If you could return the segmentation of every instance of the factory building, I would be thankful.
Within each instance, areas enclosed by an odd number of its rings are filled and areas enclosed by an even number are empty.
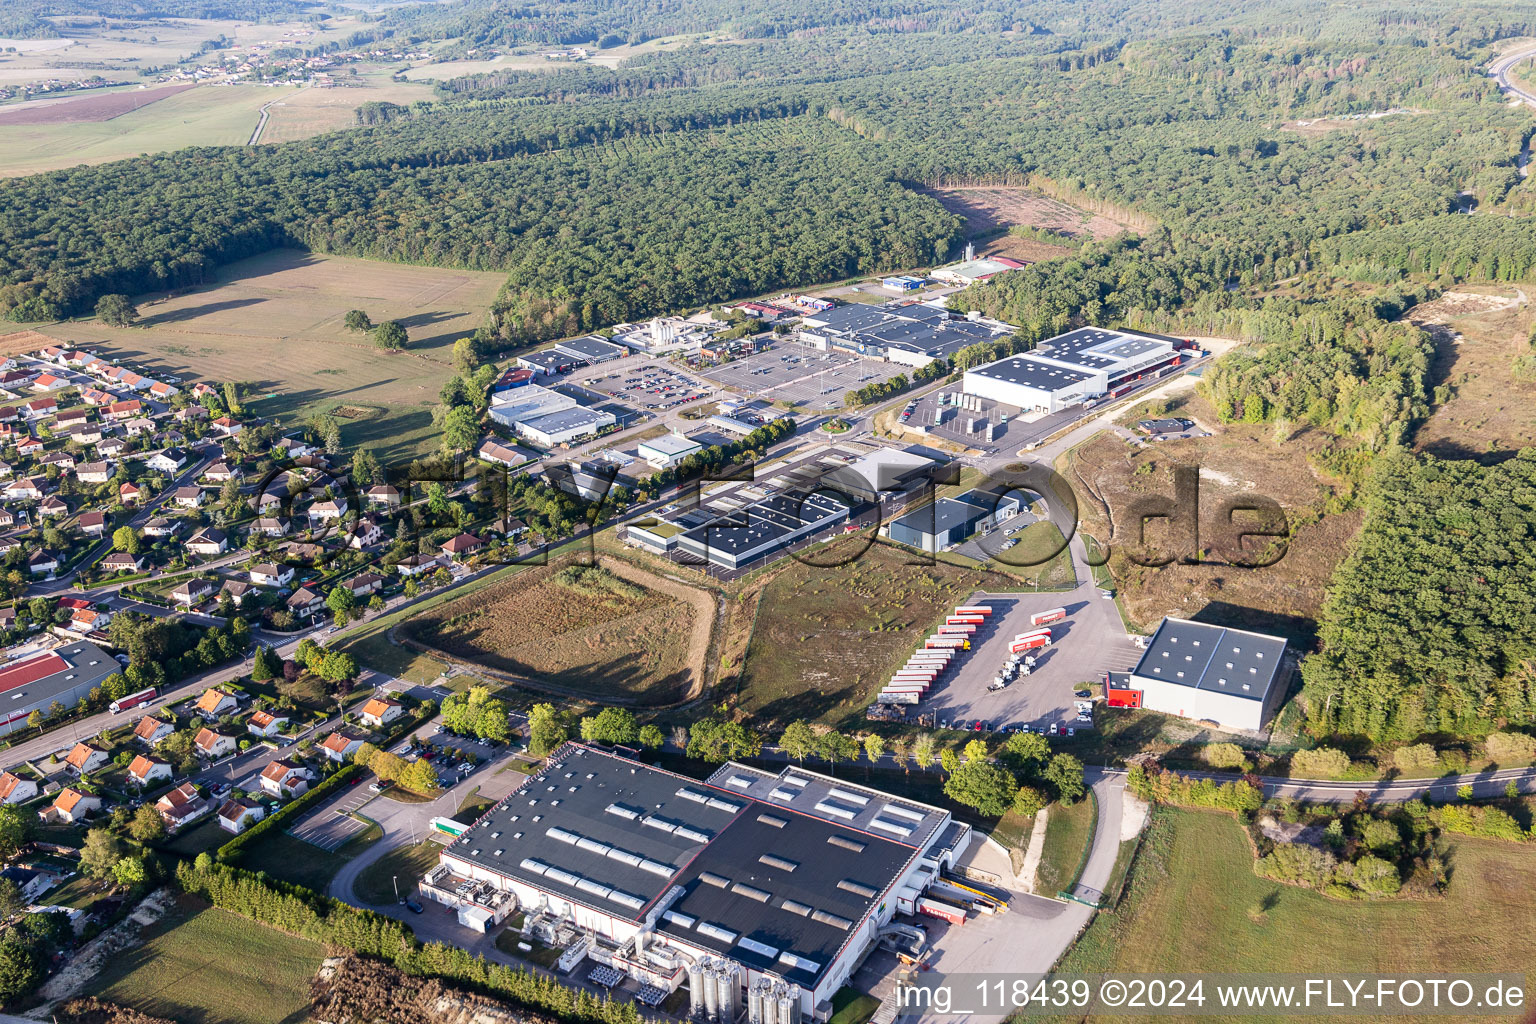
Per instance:
[[[1138,664],[1128,675],[1113,673],[1106,691],[1111,703],[1217,723],[1223,728],[1259,731],[1284,695],[1286,640],[1278,637],[1170,617],[1164,619],[1148,642]]]
[[[22,654],[0,667],[0,696],[5,702],[4,710],[0,712],[0,736],[25,727],[28,716],[35,710],[46,712],[54,701],[71,708],[108,676],[121,670],[119,663],[110,655],[92,643],[78,642]]]
[[[962,383],[963,391],[1029,412],[1050,414],[1091,399],[1121,394],[1149,375],[1155,376],[1183,361],[1173,341],[1122,331],[1099,328],[1080,328],[1043,342],[1033,351],[967,370]]]
[[[637,454],[651,466],[658,469],[670,467],[680,462],[689,455],[701,452],[704,446],[682,434],[668,433],[639,443]]]
[[[620,358],[631,353],[626,348],[595,336],[587,336],[560,342],[551,347],[551,352],[558,353],[583,364],[595,364]]]
[[[988,523],[997,524],[1015,515],[1024,507],[1027,497],[1016,491],[972,490],[951,498],[943,498],[908,513],[893,521],[881,530],[889,539],[928,552],[944,550],[967,539]]]
[[[914,303],[898,307],[842,306],[809,315],[802,319],[800,340],[820,349],[877,358],[915,368],[923,367],[936,360],[950,358],[966,347],[1013,333],[1014,327],[973,314],[960,318],[940,304]]]
[[[971,829],[937,808],[794,767],[772,773],[729,762],[703,783],[574,742],[554,753],[547,768],[502,800],[441,852],[439,865],[422,881],[425,896],[457,909],[462,921],[487,930],[521,909],[524,932],[564,948],[556,970],[571,970],[585,957],[608,969],[614,982],[628,976],[642,983],[641,1000],[659,1002],[686,984],[692,1016],[728,1024],[746,1010],[750,1024],[800,1024],[801,1018],[828,1019],[833,993],[847,983],[881,933],[905,928],[891,920],[898,909],[910,910],[968,846]]]
[[[778,493],[724,515],[696,512],[677,517],[676,522],[688,528],[676,537],[676,547],[700,560],[731,570],[738,569],[811,535],[849,519],[849,507],[831,495],[822,493],[798,494]]]
[[[523,438],[545,447],[553,447],[563,443],[594,435],[617,422],[615,415],[604,410],[581,406],[575,399],[556,391],[533,383],[492,394],[489,415],[494,421],[510,428]]]

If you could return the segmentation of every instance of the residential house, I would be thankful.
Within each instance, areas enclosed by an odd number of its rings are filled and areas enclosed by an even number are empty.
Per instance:
[[[290,716],[282,712],[275,713],[263,710],[256,710],[247,721],[247,730],[252,734],[267,739],[277,736],[290,720]]]
[[[176,422],[183,425],[207,418],[208,414],[206,409],[196,403],[186,406],[174,413],[173,418]]]
[[[195,532],[186,542],[187,549],[195,554],[206,557],[212,557],[226,552],[228,548],[228,536],[223,530],[213,527],[205,527]]]
[[[360,550],[382,542],[386,538],[380,521],[374,516],[360,516],[354,528],[348,534],[347,545],[353,549]]]
[[[61,473],[72,471],[76,468],[76,459],[68,451],[57,451],[42,456],[38,461],[39,468],[45,470],[51,467],[56,467]]]
[[[57,794],[53,804],[39,814],[45,821],[73,824],[84,820],[94,813],[100,810],[102,801],[99,796],[84,793],[71,787],[66,787]]]
[[[131,438],[153,433],[155,426],[154,422],[151,418],[141,416],[128,419],[123,424],[123,429],[126,436]]]
[[[7,771],[0,775],[0,803],[7,804],[14,804],[26,802],[36,797],[38,793],[38,784],[33,780]]]
[[[75,470],[77,478],[83,483],[94,484],[107,484],[111,478],[111,463],[107,461],[90,462],[80,463]]]
[[[105,557],[100,564],[105,571],[116,573],[134,573],[143,571],[146,561],[144,556],[125,552],[116,552]]]
[[[70,629],[80,634],[106,629],[111,620],[112,612],[108,610],[102,610],[93,608],[75,610],[71,615]]]
[[[19,865],[10,865],[0,871],[0,878],[15,885],[24,905],[31,906],[36,905],[47,891],[59,883],[63,874],[56,874],[53,870]]]
[[[295,459],[314,454],[316,449],[302,441],[286,437],[281,437],[274,444],[272,450],[278,456],[284,456]]]
[[[24,477],[8,482],[0,491],[0,495],[9,500],[38,500],[46,493],[48,487],[46,479],[39,477]]]
[[[201,487],[194,485],[185,485],[175,489],[170,496],[175,505],[184,508],[195,508],[201,506],[206,498],[206,494]]]
[[[162,796],[154,805],[160,814],[168,829],[175,831],[208,812],[211,806],[190,781],[179,786]]]
[[[205,474],[205,479],[211,483],[223,483],[229,480],[242,478],[243,472],[238,464],[233,465],[227,462],[219,461],[209,467]]]
[[[258,512],[264,515],[271,512],[280,511],[288,499],[286,495],[273,491],[267,491],[260,496],[257,505]]]
[[[95,407],[107,406],[118,400],[118,396],[103,390],[92,388],[86,388],[81,391],[81,397],[86,404]]]
[[[219,826],[228,832],[238,835],[251,825],[261,820],[265,815],[265,810],[259,802],[246,799],[228,799],[220,806],[217,817]]]
[[[508,539],[515,541],[519,540],[528,530],[527,524],[517,517],[512,517],[505,520],[502,525],[503,531]]]
[[[143,403],[136,399],[125,400],[112,402],[102,407],[102,415],[104,419],[116,422],[131,420],[142,415],[145,407]]]
[[[129,481],[122,484],[119,488],[119,494],[120,500],[124,505],[129,506],[135,505],[140,501],[142,494],[142,489],[136,484]]]
[[[59,567],[59,563],[56,555],[45,550],[39,550],[28,556],[27,561],[28,572],[32,575],[43,575],[56,572]]]
[[[84,425],[90,419],[90,410],[78,408],[63,411],[58,414],[55,421],[56,431],[70,432]]]
[[[347,512],[347,502],[343,499],[318,501],[311,505],[308,511],[308,515],[313,522],[332,522],[340,519]]]
[[[248,582],[233,580],[226,580],[220,591],[221,597],[227,594],[235,607],[241,607],[245,598],[255,589]]]
[[[289,611],[302,617],[312,617],[322,611],[325,607],[324,599],[318,592],[306,586],[298,589],[287,599],[286,606]]]
[[[356,599],[362,600],[379,591],[383,585],[384,577],[369,571],[365,571],[348,580],[343,584],[349,588]]]
[[[460,559],[470,557],[484,547],[486,541],[470,533],[461,533],[443,544],[440,549],[444,555],[452,559]]]
[[[326,736],[321,745],[326,757],[335,762],[344,762],[356,752],[365,741],[365,737],[346,729],[337,729]]]
[[[84,775],[105,766],[111,760],[108,752],[83,742],[77,742],[65,759],[66,765],[78,775]]]
[[[13,467],[8,463],[0,461],[0,479],[8,479],[12,477],[14,473]]]
[[[376,485],[368,489],[365,493],[365,498],[369,507],[391,509],[399,506],[402,500],[400,491],[391,485]]]
[[[55,518],[68,515],[70,510],[68,504],[56,496],[49,496],[40,502],[37,511],[40,518]]]
[[[254,521],[249,529],[253,533],[267,537],[281,537],[287,535],[290,528],[287,520],[274,517],[261,517]]]
[[[297,796],[307,791],[309,774],[307,770],[284,760],[274,760],[266,766],[261,775],[260,785],[263,791],[277,797],[286,799]]]
[[[21,408],[21,415],[24,421],[35,422],[55,415],[59,410],[58,402],[52,398],[42,398],[26,402]]]
[[[170,519],[163,517],[153,517],[145,523],[142,533],[147,537],[160,539],[172,537],[181,531],[183,524],[180,520]]]
[[[20,418],[20,412],[15,406],[0,406],[0,424],[14,424],[18,422]]]
[[[215,588],[213,581],[201,578],[195,577],[186,580],[171,590],[170,597],[173,603],[190,608],[201,603],[214,593]]]
[[[294,569],[290,566],[268,563],[256,563],[249,567],[249,578],[251,583],[256,585],[278,587],[285,586],[292,582],[294,575]]]
[[[77,524],[86,536],[99,537],[103,535],[108,522],[104,513],[97,511],[89,511],[81,514],[77,520]]]
[[[243,424],[226,415],[211,421],[211,426],[214,431],[222,436],[233,436],[239,434],[243,429]]]
[[[194,707],[195,712],[205,720],[212,721],[224,715],[233,713],[238,707],[238,700],[234,695],[224,690],[214,687],[207,690],[200,696]]]
[[[134,757],[129,766],[127,774],[129,780],[141,788],[147,787],[158,781],[169,781],[172,777],[172,765],[166,761],[140,754]]]
[[[211,760],[216,760],[222,757],[235,752],[237,745],[235,736],[218,732],[210,728],[205,727],[199,730],[194,740],[194,746],[200,754]]]
[[[68,378],[45,372],[39,375],[33,382],[32,386],[33,390],[41,392],[53,392],[62,390],[70,386],[71,382]]]
[[[98,444],[107,434],[106,428],[98,424],[85,424],[69,432],[69,440],[82,446]]]
[[[173,473],[181,468],[186,464],[187,458],[186,452],[181,448],[172,446],[154,454],[147,459],[146,463],[151,469],[164,473]]]
[[[151,396],[157,400],[162,401],[167,401],[180,391],[170,384],[158,381],[151,381],[146,389]]]
[[[376,729],[381,728],[404,714],[404,705],[399,701],[388,698],[372,697],[360,709],[358,717],[362,723]]]
[[[33,457],[40,455],[44,448],[44,443],[37,437],[27,435],[16,442],[17,451],[19,455]]]
[[[401,577],[406,578],[424,575],[432,572],[440,566],[439,558],[418,554],[405,557],[395,564],[396,571]]]
[[[139,721],[134,730],[134,739],[147,747],[153,748],[173,733],[175,729],[173,724],[157,717],[146,715]]]
[[[120,457],[128,449],[128,442],[122,438],[114,437],[107,437],[95,444],[97,454],[108,459]]]
[[[526,461],[525,457],[514,448],[493,438],[487,438],[476,451],[476,456],[483,461],[499,464],[509,468],[514,467]]]

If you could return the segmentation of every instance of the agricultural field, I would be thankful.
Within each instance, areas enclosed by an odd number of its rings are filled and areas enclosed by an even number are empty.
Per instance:
[[[325,955],[324,947],[186,898],[175,912],[149,931],[148,941],[141,947],[116,955],[85,993],[155,1016],[193,1024],[272,1024],[307,1019],[310,982]]]
[[[196,87],[192,82],[135,89],[99,89],[68,98],[42,99],[0,107],[0,125],[55,125],[106,121],[150,106],[157,102]]]
[[[1536,954],[1528,943],[1497,941],[1497,937],[1524,934],[1536,913],[1536,851],[1527,845],[1457,837],[1449,852],[1451,882],[1444,897],[1363,902],[1335,900],[1318,893],[1265,880],[1254,874],[1252,849],[1238,822],[1223,813],[1158,809],[1132,870],[1125,897],[1115,910],[1100,914],[1056,968],[1063,973],[1265,972],[1278,974],[1315,972],[1321,963],[1335,973],[1434,976],[1436,972],[1536,972]],[[1204,1019],[1254,1021],[1251,1016]],[[1091,1020],[1127,1020],[1120,1014]]]
[[[394,82],[384,70],[353,76],[340,76],[338,87],[323,89],[311,87],[297,90],[281,90],[280,97],[268,108],[269,120],[259,139],[261,144],[273,144],[297,140],[328,132],[348,129],[356,126],[355,110],[364,102],[390,102],[404,107],[419,101],[432,101],[435,95],[427,84]]]
[[[998,592],[1018,589],[1018,580],[999,571],[945,563],[927,564],[919,554],[878,542],[859,555],[860,538],[848,538],[823,547],[816,560],[831,562],[841,546],[847,548],[851,563],[828,569],[791,560],[742,591],[743,613],[756,612],[739,677],[739,710],[764,721],[783,724],[801,718],[833,725],[862,714],[881,685],[947,611],[979,589]]]
[[[512,677],[572,695],[617,703],[668,704],[694,695],[703,684],[704,661],[713,625],[713,598],[707,593],[649,573],[617,559],[601,558],[596,570],[568,563],[539,567],[469,598],[448,602],[408,621],[400,630],[404,638]]]
[[[1337,488],[1309,458],[1328,440],[1323,434],[1302,427],[1277,444],[1274,425],[1220,424],[1205,399],[1187,393],[1158,406],[1166,415],[1189,417],[1211,436],[1162,441],[1138,450],[1116,432],[1105,431],[1071,450],[1057,467],[1076,490],[1082,529],[1101,543],[1108,538],[1112,551],[1109,565],[1131,624],[1147,630],[1168,614],[1284,635],[1309,648],[1326,586],[1360,526],[1361,510],[1328,511]],[[1173,497],[1175,466],[1194,466],[1199,472],[1200,546],[1208,558],[1197,565],[1174,563],[1156,568],[1130,563],[1124,552],[1135,540],[1124,516],[1133,500],[1154,495]],[[1242,568],[1225,563],[1211,550],[1218,531],[1217,511],[1223,499],[1247,494],[1263,495],[1279,502],[1293,535],[1282,559],[1266,568]],[[1171,539],[1165,523],[1155,520],[1147,524],[1147,543],[1155,548]],[[1132,423],[1147,413],[1144,402],[1122,419]]]
[[[1436,357],[1430,376],[1437,389],[1435,411],[1419,430],[1414,443],[1419,450],[1445,458],[1497,459],[1536,443],[1536,381],[1517,379],[1512,371],[1516,357],[1530,350],[1528,340],[1532,320],[1524,291],[1510,287],[1488,286],[1457,289],[1409,310],[1408,319],[1429,331],[1436,341]]]
[[[346,446],[371,445],[382,459],[416,455],[437,447],[430,414],[443,382],[452,374],[452,342],[478,328],[503,279],[499,274],[407,266],[280,250],[228,265],[208,286],[180,293],[139,297],[140,324],[129,328],[108,328],[94,321],[66,322],[42,328],[48,336],[179,377],[241,381],[256,397],[247,403],[256,414],[293,424],[317,413],[337,413]],[[364,335],[347,332],[341,320],[350,308],[363,308],[376,322],[396,318],[408,329],[412,342],[406,352],[382,355]]]

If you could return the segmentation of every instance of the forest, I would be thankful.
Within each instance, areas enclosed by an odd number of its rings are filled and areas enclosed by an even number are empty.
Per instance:
[[[1355,548],[1333,578],[1320,627],[1321,652],[1303,661],[1304,700],[1315,734],[1358,734],[1377,740],[1488,731],[1501,719],[1527,725],[1536,713],[1536,450],[1528,449],[1497,465],[1483,466],[1471,461],[1444,461],[1397,451],[1378,460],[1368,492],[1366,520]]]

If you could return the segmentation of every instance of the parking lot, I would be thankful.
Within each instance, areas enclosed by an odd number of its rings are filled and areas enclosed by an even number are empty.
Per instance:
[[[767,350],[722,366],[700,370],[709,379],[749,394],[759,395],[770,400],[796,402],[809,409],[821,410],[841,407],[845,393],[872,383],[885,381],[911,369],[898,364],[836,352],[825,352],[793,342],[782,342]]]
[[[967,603],[991,605],[993,613],[972,638],[972,649],[955,659],[956,664],[917,710],[953,727],[979,721],[992,730],[1026,726],[1035,731],[1091,728],[1091,724],[1078,721],[1075,692],[1085,684],[1101,682],[1106,671],[1122,671],[1133,667],[1140,653],[1126,634],[1114,604],[1089,583],[1068,594],[977,595]],[[1030,653],[1037,659],[1028,676],[1021,674],[1001,690],[988,690],[1007,661],[1013,637],[1029,629],[1032,614],[1058,607],[1066,608],[1066,619],[1051,624],[1052,645]]]
[[[555,388],[587,404],[598,404],[618,415],[615,402],[637,410],[659,412],[707,397],[715,392],[714,388],[671,366],[655,363],[647,363],[588,377],[581,383],[570,382],[559,385]]]
[[[1019,408],[1004,405],[988,399],[976,399],[979,409],[957,408],[951,403],[960,390],[959,384],[955,384],[927,395],[917,401],[910,416],[904,416],[903,422],[910,426],[921,426],[933,435],[984,450],[992,451],[1019,447],[1038,437],[1037,417],[1022,418]],[[987,440],[987,428],[995,422],[1002,427],[994,440]],[[942,411],[945,421],[935,425],[935,415]],[[975,420],[976,430],[967,429],[971,420]],[[949,396],[942,405],[940,395]]]
[[[365,822],[351,815],[377,796],[366,783],[360,782],[323,803],[289,830],[290,834],[323,850],[330,851],[338,848],[355,835],[368,827]]]

